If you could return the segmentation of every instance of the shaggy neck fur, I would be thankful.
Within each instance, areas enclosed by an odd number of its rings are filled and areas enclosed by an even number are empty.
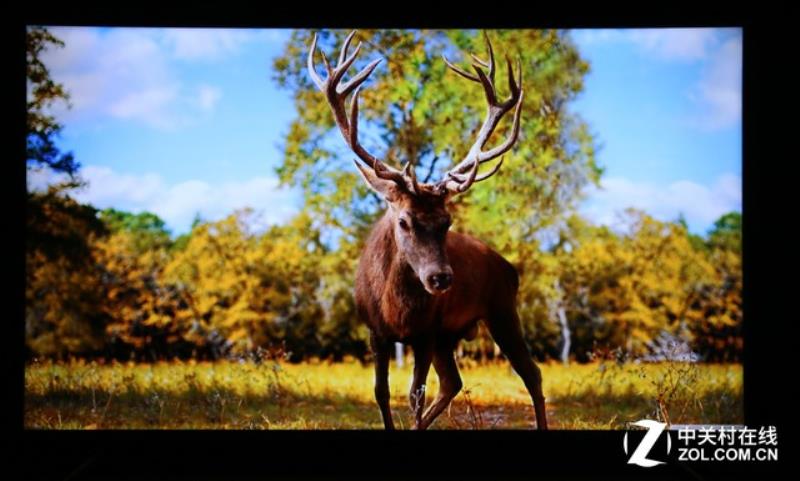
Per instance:
[[[379,223],[377,233],[380,246],[375,252],[382,257],[378,263],[381,267],[378,280],[380,296],[380,307],[383,319],[403,336],[413,335],[415,331],[429,323],[429,312],[433,297],[427,292],[411,267],[398,250],[394,238],[392,216],[388,211]]]

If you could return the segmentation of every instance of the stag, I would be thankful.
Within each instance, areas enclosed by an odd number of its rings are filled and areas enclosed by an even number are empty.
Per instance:
[[[518,137],[523,96],[521,62],[517,61],[517,78],[507,55],[509,99],[499,101],[495,85],[495,60],[491,43],[487,34],[488,62],[472,54],[474,74],[455,66],[443,56],[446,65],[458,75],[482,86],[488,106],[486,116],[475,141],[464,158],[446,173],[442,180],[432,183],[418,182],[410,160],[401,171],[386,164],[365,150],[358,140],[358,97],[360,88],[382,59],[374,60],[346,82],[341,81],[361,49],[361,43],[348,55],[355,30],[346,37],[334,68],[322,52],[327,78],[323,80],[314,67],[317,37],[313,38],[307,61],[308,71],[314,83],[324,94],[346,143],[358,158],[354,162],[364,181],[388,203],[387,210],[371,231],[360,259],[356,276],[355,299],[359,320],[369,326],[371,347],[375,358],[375,396],[386,430],[393,429],[388,378],[392,346],[397,341],[413,347],[414,367],[409,399],[414,418],[414,429],[425,430],[449,404],[463,387],[454,355],[459,340],[476,338],[478,321],[484,321],[491,335],[524,383],[532,399],[538,429],[548,429],[540,373],[523,339],[516,303],[519,280],[516,269],[500,255],[476,238],[450,230],[448,200],[498,172],[503,160],[502,155],[511,149]],[[514,112],[511,133],[498,147],[483,150],[502,117],[513,108]],[[433,402],[425,410],[425,384],[431,363],[439,378],[439,390]],[[478,175],[479,165],[500,157],[491,170]],[[348,113],[344,103],[351,93],[352,97]]]

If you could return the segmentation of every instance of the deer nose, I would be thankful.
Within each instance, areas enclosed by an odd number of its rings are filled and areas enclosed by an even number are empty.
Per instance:
[[[441,272],[429,276],[429,284],[438,290],[445,290],[450,287],[452,279],[452,275],[447,272]]]

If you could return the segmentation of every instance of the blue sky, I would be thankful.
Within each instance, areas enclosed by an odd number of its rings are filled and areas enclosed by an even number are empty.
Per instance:
[[[255,208],[262,224],[284,221],[297,211],[301,201],[300,193],[278,188],[274,170],[281,157],[279,145],[293,115],[292,99],[271,80],[271,61],[283,49],[289,30],[256,30],[52,28],[67,47],[46,52],[45,59],[55,80],[63,83],[72,96],[72,109],[54,112],[65,125],[60,146],[75,153],[89,186],[75,196],[100,208],[111,207],[137,212],[148,209],[162,217],[175,234],[185,232],[196,214],[214,221],[243,206]],[[597,160],[606,169],[601,189],[589,189],[579,211],[594,221],[614,226],[625,207],[637,207],[667,221],[684,214],[692,231],[703,234],[720,214],[741,208],[741,31],[737,29],[653,29],[649,30],[574,30],[570,34],[591,68],[582,94],[568,107],[587,121],[601,146]],[[29,187],[38,188],[55,178],[49,172],[29,172]]]
[[[652,29],[648,30],[576,30],[571,33],[581,53],[591,64],[584,91],[571,108],[588,122],[601,147],[598,162],[606,168],[601,189],[591,189],[580,211],[596,222],[613,225],[617,220],[616,214],[628,205],[642,209],[663,220],[671,220],[683,213],[693,233],[704,233],[719,215],[731,210],[741,211],[741,111],[742,37],[740,29]]]

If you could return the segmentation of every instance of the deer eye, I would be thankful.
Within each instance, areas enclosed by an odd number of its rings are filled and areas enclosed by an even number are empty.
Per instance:
[[[400,218],[398,223],[399,223],[400,228],[407,231],[409,228],[410,227],[408,223],[404,218]]]

